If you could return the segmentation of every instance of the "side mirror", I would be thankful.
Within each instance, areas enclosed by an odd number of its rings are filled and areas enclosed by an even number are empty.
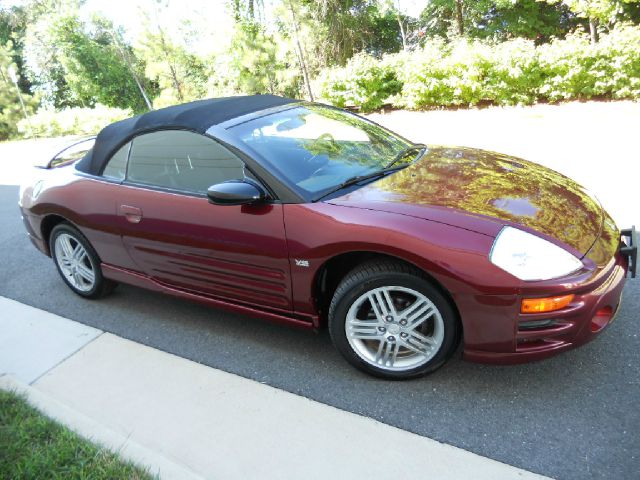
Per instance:
[[[210,203],[217,205],[243,205],[257,203],[264,201],[265,197],[265,192],[255,183],[245,180],[232,180],[222,183],[216,184],[208,188],[207,195]]]

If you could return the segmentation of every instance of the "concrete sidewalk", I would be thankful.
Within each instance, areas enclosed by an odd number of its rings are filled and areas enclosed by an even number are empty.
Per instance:
[[[279,479],[297,478],[340,479],[395,477],[447,479],[537,479],[546,478],[496,461],[274,388],[162,352],[4,298],[0,298],[0,388],[22,390],[32,404],[82,435],[120,452],[122,456],[147,467],[162,478]]]

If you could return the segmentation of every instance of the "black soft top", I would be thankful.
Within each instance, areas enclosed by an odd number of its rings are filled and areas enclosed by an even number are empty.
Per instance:
[[[110,157],[119,148],[134,137],[142,133],[163,129],[181,129],[204,133],[212,126],[241,116],[262,110],[299,101],[298,100],[271,95],[253,95],[251,96],[240,96],[201,100],[156,110],[111,124],[100,131],[93,147],[81,161],[77,164],[76,168],[89,174],[99,174]]]

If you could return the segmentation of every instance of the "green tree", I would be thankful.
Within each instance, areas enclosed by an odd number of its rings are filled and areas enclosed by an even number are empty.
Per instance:
[[[234,1],[227,4],[234,20],[233,34],[226,52],[219,52],[208,62],[211,66],[209,76],[209,92],[225,94],[232,93],[252,94],[257,93],[269,93],[290,96],[297,96],[301,94],[304,76],[299,59],[299,51],[295,40],[300,38],[292,21],[290,8],[292,4],[286,1],[282,2],[274,12],[279,22],[275,25],[266,25],[262,2]],[[306,63],[306,52],[302,52]]]
[[[260,11],[264,9],[264,4],[263,0],[230,0],[229,4],[231,7],[234,19],[238,23],[245,21],[256,22],[259,16],[256,11]]]
[[[55,42],[59,49],[59,60],[64,70],[64,78],[70,90],[83,105],[92,106],[99,103],[107,106],[121,108],[130,108],[134,111],[145,111],[148,107],[141,82],[143,68],[137,61],[135,66],[122,55],[131,53],[123,50],[122,46],[116,45],[114,27],[108,20],[96,16],[88,27],[75,16],[60,18],[53,26]]]
[[[28,17],[25,7],[13,6],[7,10],[0,7],[0,45],[5,45],[10,39],[13,44],[13,54],[12,59],[16,66],[19,77],[19,85],[22,92],[27,93],[31,93],[31,85],[24,73],[23,47]]]
[[[555,36],[562,37],[577,25],[574,14],[564,5],[558,2],[553,3],[536,0],[501,0],[495,1],[481,0],[477,1],[463,0],[432,0],[423,11],[420,17],[428,36],[440,36],[446,38],[463,35],[474,38],[493,38],[500,41],[516,37],[522,37],[542,41],[546,41]]]
[[[397,51],[403,46],[397,21],[394,17],[394,12],[389,12],[378,0],[290,0],[298,14],[300,23],[308,27],[310,35],[305,37],[305,42],[310,51],[310,56],[314,58],[319,67],[342,65],[357,52],[365,51],[374,52],[378,54]]]
[[[540,43],[548,41],[554,37],[563,37],[578,25],[578,21],[570,10],[563,4],[551,4],[534,0],[502,0],[491,6],[474,27],[475,36],[481,38],[493,38],[500,41],[518,37],[535,40]]]
[[[640,3],[639,0],[545,0],[549,3],[555,4],[560,3],[564,4],[574,13],[578,16],[587,20],[589,24],[590,37],[592,43],[597,43],[599,39],[599,27],[605,27],[610,28],[620,20],[633,20],[638,21],[638,17],[633,15],[633,10],[625,7],[630,5],[634,6]]]
[[[402,12],[399,0],[378,0],[378,14],[373,17],[372,22],[372,27],[376,33],[368,42],[367,52],[376,54],[394,52],[398,50],[401,45],[404,51],[409,48],[410,39],[417,24],[416,20]]]
[[[12,41],[10,40],[0,46],[0,141],[9,138],[17,134],[17,122],[23,118],[26,112],[27,115],[33,112],[36,103],[30,95],[22,93],[23,105],[19,96],[19,92],[9,73],[11,70],[16,76],[17,66],[13,60],[15,53]]]
[[[65,78],[65,70],[61,62],[61,52],[56,43],[54,24],[61,18],[78,16],[80,0],[33,0],[27,7],[28,21],[24,37],[23,55],[24,59],[24,72],[32,86],[32,91],[39,95],[42,106],[59,108],[81,106],[82,102],[70,89]]]
[[[236,33],[232,42],[231,51],[234,67],[237,73],[236,84],[239,91],[249,94],[264,93],[278,93],[277,74],[283,67],[277,60],[277,47],[272,35],[268,34],[260,24],[252,21],[242,21],[236,24]]]
[[[475,1],[465,0],[431,0],[421,13],[420,18],[421,22],[425,25],[426,32],[428,36],[440,36],[446,38],[465,35],[474,36],[475,27],[493,3],[486,0]]]
[[[183,45],[169,36],[160,22],[157,13],[153,16],[147,15],[145,27],[136,52],[145,63],[145,75],[158,84],[159,94],[153,106],[160,107],[202,98],[207,92],[207,69],[203,59],[191,52]]]
[[[291,25],[293,45],[295,45],[295,50],[303,81],[309,101],[314,101],[314,96],[311,85],[310,76],[310,66],[308,60],[309,56],[302,40],[300,18],[298,8],[293,0],[286,0],[288,9],[287,16],[289,19]]]

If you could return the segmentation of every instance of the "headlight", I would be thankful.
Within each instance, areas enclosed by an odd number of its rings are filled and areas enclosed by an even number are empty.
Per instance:
[[[495,240],[489,257],[491,262],[502,269],[522,280],[544,280],[562,277],[578,270],[583,266],[580,260],[562,248],[536,236],[515,228],[507,226],[502,229]]]
[[[36,200],[42,191],[44,185],[44,181],[42,180],[38,180],[33,187],[32,192],[32,200]]]

